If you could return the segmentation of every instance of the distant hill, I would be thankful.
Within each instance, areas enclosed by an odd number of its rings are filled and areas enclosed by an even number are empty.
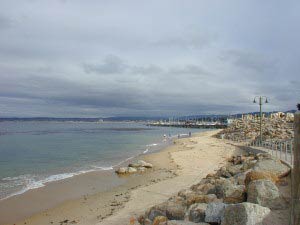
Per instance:
[[[127,116],[129,117],[110,117],[104,118],[104,121],[149,121],[162,120],[166,120],[169,118],[167,117],[133,117]]]
[[[0,118],[0,122],[3,121],[49,121],[68,122],[96,122],[100,120],[102,120],[102,118],[61,118],[43,117],[30,117],[26,118],[18,117],[12,117],[10,118]]]
[[[89,122],[110,121],[148,121],[167,120],[171,119],[176,120],[202,120],[200,119],[207,120],[223,120],[227,118],[240,118],[245,114],[249,114],[256,115],[260,113],[258,112],[250,112],[246,113],[241,113],[228,115],[221,114],[201,115],[194,115],[174,117],[157,117],[159,116],[154,117],[148,116],[150,117],[144,116],[140,117],[136,116],[124,116],[108,117],[104,118],[100,117],[92,118],[65,118],[43,117],[16,117],[4,118],[0,118],[0,122],[5,121],[47,121],[70,122]],[[287,110],[289,111],[285,111],[285,113],[294,113],[297,111],[295,110]],[[269,114],[278,112],[279,111],[275,111],[271,112],[264,112],[264,114],[270,115]]]

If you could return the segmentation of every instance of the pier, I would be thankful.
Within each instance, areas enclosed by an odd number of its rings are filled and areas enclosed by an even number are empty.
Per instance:
[[[205,122],[199,123],[183,121],[185,122],[164,122],[158,121],[160,122],[150,122],[145,125],[149,126],[153,126],[168,127],[188,128],[209,129],[223,129],[227,127],[228,126],[227,123],[215,122]]]

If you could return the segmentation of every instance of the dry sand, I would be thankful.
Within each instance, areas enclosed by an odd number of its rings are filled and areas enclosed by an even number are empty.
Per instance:
[[[131,192],[130,200],[125,205],[125,207],[112,216],[97,224],[98,225],[125,225],[124,221],[128,221],[128,225],[131,217],[135,217],[143,213],[148,208],[164,201],[182,189],[187,188],[198,182],[209,173],[211,173],[218,169],[220,166],[225,164],[226,158],[230,157],[233,154],[237,154],[240,152],[233,145],[227,144],[224,141],[211,137],[219,131],[211,131],[209,132],[201,133],[194,137],[185,139],[177,140],[175,145],[165,150],[170,156],[173,161],[178,165],[179,169],[177,170],[178,176],[172,179],[170,179],[148,186],[139,188]]]
[[[105,191],[101,191],[97,192],[97,188],[94,188],[96,193],[88,192],[79,199],[67,200],[54,207],[42,207],[44,202],[40,202],[40,209],[43,212],[34,211],[29,209],[37,207],[30,202],[30,198],[36,197],[36,191],[33,190],[27,198],[28,202],[20,201],[21,196],[7,201],[7,205],[0,204],[0,224],[33,225],[63,224],[106,225],[123,225],[129,223],[130,217],[142,214],[147,208],[164,201],[181,189],[190,187],[193,184],[198,182],[209,173],[213,172],[221,166],[225,164],[226,158],[234,154],[238,154],[239,149],[225,141],[211,137],[220,130],[215,130],[197,134],[190,138],[181,139],[175,140],[175,144],[159,152],[143,156],[143,159],[153,164],[155,168],[142,175],[135,175],[121,178],[122,184]],[[97,179],[97,174],[84,174],[86,175],[71,178],[69,182],[74,185],[81,184],[90,176],[94,177],[89,179]],[[20,211],[23,212],[26,204],[29,212],[20,215]],[[57,189],[52,194],[59,194],[61,189]],[[65,185],[67,183],[62,181],[60,185]],[[19,222],[16,222],[16,217]],[[67,188],[64,186],[60,188]]]

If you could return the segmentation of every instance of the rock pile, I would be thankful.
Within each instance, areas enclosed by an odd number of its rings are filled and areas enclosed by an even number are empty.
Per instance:
[[[277,181],[289,173],[290,168],[268,154],[264,153],[260,153],[255,155],[233,157],[228,160],[228,165],[219,169],[215,174],[209,174],[198,183],[192,186],[188,189],[181,190],[177,195],[173,196],[165,202],[152,207],[139,217],[134,224],[149,225],[194,225],[198,224],[207,225],[211,224],[232,225],[261,225],[266,218],[270,214],[271,210],[284,209],[288,207],[281,195],[276,185]],[[268,163],[262,168],[259,164],[270,161],[273,163]]]
[[[131,174],[139,172],[144,172],[147,170],[145,169],[153,168],[153,165],[150,163],[146,162],[142,160],[137,160],[139,161],[131,163],[126,167],[122,167],[118,168],[115,172],[118,174],[122,175],[127,174]]]
[[[239,141],[251,141],[255,140],[259,137],[260,133],[260,129],[259,118],[244,118],[240,119],[235,119],[229,126],[229,127],[221,131],[218,135],[218,137],[222,137],[228,139]],[[286,117],[278,117],[262,118],[262,129],[263,139],[266,141],[279,141],[292,139],[294,137],[293,126],[293,117],[289,117],[285,116]]]

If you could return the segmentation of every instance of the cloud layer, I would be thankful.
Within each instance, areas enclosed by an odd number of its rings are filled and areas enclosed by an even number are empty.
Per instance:
[[[0,3],[0,116],[78,116],[82,117],[130,115],[151,116],[175,116],[191,114],[230,113],[256,111],[258,107],[250,102],[255,95],[267,95],[270,99],[270,104],[266,105],[266,110],[282,110],[293,109],[300,98],[299,54],[300,48],[298,41],[300,34],[298,27],[300,4],[296,1],[251,1],[243,2],[231,0],[221,3],[217,1],[187,1],[174,0],[160,1],[156,0],[148,1],[133,0],[129,1],[87,1],[5,0]]]

